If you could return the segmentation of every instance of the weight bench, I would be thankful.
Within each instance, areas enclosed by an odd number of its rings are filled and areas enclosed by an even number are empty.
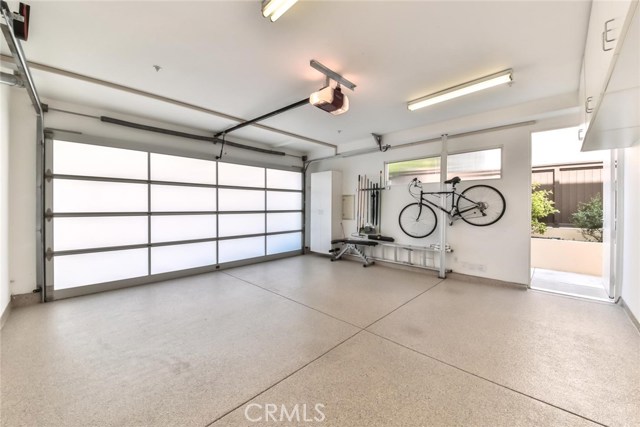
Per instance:
[[[333,249],[331,252],[335,253],[330,260],[333,261],[340,259],[344,254],[353,254],[363,262],[363,267],[366,267],[374,263],[374,262],[365,255],[364,251],[358,248],[358,245],[363,246],[374,246],[378,245],[378,242],[366,240],[352,239],[337,239],[331,241],[331,244],[342,244],[342,249]]]

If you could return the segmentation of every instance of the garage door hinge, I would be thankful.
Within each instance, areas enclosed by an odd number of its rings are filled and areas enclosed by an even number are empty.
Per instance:
[[[53,178],[53,174],[51,170],[49,169],[48,168],[45,172],[44,176],[47,182],[51,182],[51,181]]]
[[[47,222],[51,222],[52,219],[54,215],[53,214],[52,210],[50,208],[48,209],[47,209],[44,216]]]
[[[53,256],[53,250],[52,252],[51,248],[48,248],[45,254],[47,261],[51,261],[51,260]]]

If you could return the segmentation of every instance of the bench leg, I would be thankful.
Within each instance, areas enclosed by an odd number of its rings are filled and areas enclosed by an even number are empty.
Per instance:
[[[361,259],[363,263],[363,267],[366,267],[372,264],[373,264],[373,262],[369,260],[369,258],[365,255],[364,251],[361,250],[354,245],[353,249],[356,255]]]
[[[347,244],[343,246],[343,248],[337,254],[332,257],[332,261],[340,259],[345,253],[349,251],[349,250],[352,245],[348,244]]]
[[[344,254],[348,253],[352,253],[363,262],[363,267],[366,267],[374,263],[366,255],[365,253],[354,244],[349,243],[344,245],[342,249],[335,255],[330,259],[333,261],[340,259]]]

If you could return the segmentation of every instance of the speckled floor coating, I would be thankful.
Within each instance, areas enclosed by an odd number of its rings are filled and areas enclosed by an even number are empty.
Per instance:
[[[443,426],[640,425],[640,336],[620,307],[507,287],[439,279],[433,275],[374,266],[364,269],[357,262],[330,263],[326,257],[305,256],[14,310],[1,333],[0,389],[1,426],[254,426],[297,425],[354,426]]]

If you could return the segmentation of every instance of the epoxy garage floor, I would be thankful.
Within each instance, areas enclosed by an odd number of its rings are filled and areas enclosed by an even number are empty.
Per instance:
[[[14,310],[2,331],[1,368],[2,426],[214,426],[307,425],[343,426],[560,425],[640,425],[640,336],[620,307],[504,286],[439,279],[433,275],[375,266],[365,269],[353,261],[330,263],[327,258],[308,255],[182,279]]]

